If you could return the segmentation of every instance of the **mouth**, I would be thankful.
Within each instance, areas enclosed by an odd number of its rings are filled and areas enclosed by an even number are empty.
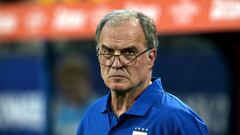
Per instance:
[[[111,78],[116,79],[127,78],[125,76],[121,75],[112,75],[108,77]]]

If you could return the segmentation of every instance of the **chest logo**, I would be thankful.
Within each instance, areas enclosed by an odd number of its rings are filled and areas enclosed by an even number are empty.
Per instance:
[[[135,127],[133,133],[132,131],[132,135],[147,135],[148,129],[147,128]]]

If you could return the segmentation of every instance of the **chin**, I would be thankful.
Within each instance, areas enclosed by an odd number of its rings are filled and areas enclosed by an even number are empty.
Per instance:
[[[107,85],[109,89],[113,90],[111,91],[120,92],[127,92],[129,88],[127,84],[125,83],[111,83]]]

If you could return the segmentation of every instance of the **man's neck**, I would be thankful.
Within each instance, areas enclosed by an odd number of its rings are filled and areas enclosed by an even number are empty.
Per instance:
[[[135,96],[133,96],[128,93],[128,94],[121,95],[113,94],[112,95],[111,106],[112,110],[115,114],[118,117],[125,112],[129,111],[128,110],[132,105],[135,101],[135,97],[134,99]]]
[[[147,83],[142,86],[142,87],[130,90],[128,92],[119,94],[119,93],[112,91],[111,92],[111,106],[112,110],[118,118],[121,114],[122,114],[128,111],[130,108],[134,103],[139,96],[145,89],[147,86],[151,84],[151,83],[149,80]]]

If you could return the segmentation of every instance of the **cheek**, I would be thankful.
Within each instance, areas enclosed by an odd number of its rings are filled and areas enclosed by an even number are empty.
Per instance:
[[[101,66],[100,69],[101,75],[104,80],[107,76],[108,71],[107,73],[108,69],[107,67],[106,67]]]
[[[147,73],[149,69],[148,70],[148,65],[147,60],[143,59],[145,60],[139,60],[139,61],[134,68],[131,69],[131,71],[132,75],[136,76],[140,76],[139,77],[143,75],[144,76],[146,76]]]

